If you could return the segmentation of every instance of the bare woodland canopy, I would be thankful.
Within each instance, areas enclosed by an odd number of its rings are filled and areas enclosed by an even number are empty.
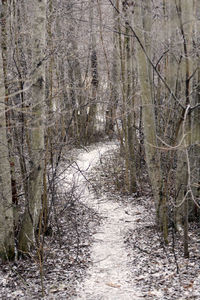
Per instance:
[[[0,257],[5,260],[14,258],[16,246],[20,254],[26,254],[40,238],[40,234],[46,230],[51,216],[54,197],[53,183],[65,147],[84,145],[97,141],[101,137],[117,138],[120,142],[121,152],[124,158],[124,192],[136,194],[142,181],[142,172],[148,171],[151,186],[156,209],[155,223],[163,233],[163,239],[168,243],[168,227],[173,226],[184,233],[184,256],[189,257],[188,242],[188,221],[199,220],[200,196],[200,150],[200,2],[196,0],[123,0],[94,0],[86,1],[70,0],[66,1],[58,0],[0,0],[0,111],[1,115],[0,122]]]

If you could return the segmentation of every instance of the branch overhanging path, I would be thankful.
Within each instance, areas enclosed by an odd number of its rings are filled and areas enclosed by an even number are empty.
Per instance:
[[[76,182],[78,188],[78,192],[81,197],[82,202],[96,211],[102,218],[102,223],[97,229],[91,249],[91,258],[92,262],[83,281],[78,285],[77,296],[72,299],[77,300],[83,300],[81,299],[93,300],[103,299],[111,300],[122,299],[126,300],[130,299],[133,300],[142,299],[141,292],[135,287],[134,282],[131,278],[131,271],[128,266],[128,259],[124,241],[124,236],[128,229],[134,229],[134,218],[136,218],[139,209],[136,207],[134,212],[130,207],[131,214],[127,214],[129,207],[125,207],[121,204],[113,201],[107,198],[106,194],[97,196],[96,192],[91,189],[91,185],[87,179],[87,172],[91,172],[92,168],[98,164],[103,154],[104,156],[108,150],[116,149],[117,145],[113,143],[97,145],[94,150],[79,154],[77,161],[65,175],[68,176],[69,182],[70,185],[70,179]]]

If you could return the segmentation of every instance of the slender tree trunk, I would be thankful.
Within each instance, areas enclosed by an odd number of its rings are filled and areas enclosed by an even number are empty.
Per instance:
[[[126,51],[125,37],[123,40],[123,38],[120,19],[118,17],[118,41],[119,47],[120,69],[120,80],[122,99],[122,107],[120,112],[121,116],[122,125],[121,146],[121,150],[124,157],[125,164],[124,185],[124,190],[125,192],[129,191],[129,158],[128,137],[127,116],[127,101],[126,96],[127,98],[126,71]],[[120,2],[118,1],[116,2],[118,11],[120,10]],[[124,7],[122,6],[122,7],[124,11]],[[124,5],[124,2],[121,4]]]
[[[91,84],[91,89],[90,104],[88,108],[87,120],[86,125],[86,131],[87,141],[90,142],[94,140],[94,135],[96,132],[96,124],[97,104],[97,91],[99,82],[98,73],[98,62],[97,57],[96,42],[96,38],[94,30],[94,0],[90,0],[90,20],[91,40],[91,52],[90,56],[91,64],[91,75],[92,79]]]
[[[14,144],[18,151],[19,160],[21,171],[21,176],[26,200],[28,197],[28,183],[27,176],[28,178],[26,158],[27,154],[26,152],[28,149],[28,154],[30,154],[30,139],[29,132],[27,124],[27,114],[26,116],[27,109],[25,95],[24,91],[24,86],[25,78],[27,70],[27,65],[30,65],[28,60],[29,56],[28,53],[31,51],[28,51],[29,44],[28,40],[25,36],[21,34],[24,29],[24,22],[27,25],[26,11],[24,1],[17,1],[13,0],[10,9],[10,38],[13,42],[14,49],[15,49],[13,57],[14,59],[14,64],[17,75],[18,82],[17,83],[17,89],[21,92],[19,93],[20,107],[21,105],[18,120],[20,126],[15,126],[14,130]]]
[[[128,145],[129,167],[129,193],[136,193],[136,164],[134,147],[134,143],[136,143],[134,128],[133,126],[134,122],[134,107],[135,93],[134,78],[132,70],[133,67],[132,62],[134,54],[134,49],[132,49],[132,45],[130,36],[131,34],[129,25],[127,24],[126,28],[125,45],[126,68],[126,96],[127,118],[127,139]],[[131,1],[124,5],[124,9],[126,20],[130,25],[132,22],[133,15],[132,12],[133,10],[132,1]]]
[[[116,112],[118,104],[119,98],[118,92],[119,70],[119,65],[118,50],[119,46],[118,41],[118,36],[117,32],[118,28],[118,20],[117,22],[118,15],[115,9],[113,9],[113,32],[112,39],[113,37],[112,61],[111,70],[110,72],[109,65],[108,56],[107,56],[105,47],[103,39],[102,15],[102,13],[100,10],[100,3],[99,5],[100,16],[101,26],[101,33],[100,33],[103,46],[107,69],[109,85],[110,87],[110,96],[106,111],[106,116],[105,133],[110,137],[108,138],[112,139],[115,129],[116,119]],[[118,0],[114,0],[114,5],[116,6]]]

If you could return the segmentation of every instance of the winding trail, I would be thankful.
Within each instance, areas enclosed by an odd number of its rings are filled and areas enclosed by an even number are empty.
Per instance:
[[[78,295],[73,300],[129,300],[127,299],[133,300],[142,299],[141,292],[135,288],[134,283],[131,279],[131,275],[128,266],[128,259],[123,240],[125,232],[130,228],[134,228],[134,221],[137,216],[139,208],[136,207],[135,209],[127,207],[124,208],[122,204],[115,202],[106,198],[106,194],[99,198],[98,198],[89,190],[84,176],[84,172],[89,171],[99,162],[100,157],[108,151],[117,147],[114,143],[110,143],[101,145],[90,152],[81,153],[78,157],[77,164],[77,172],[73,172],[73,179],[75,179],[81,189],[82,201],[99,213],[103,220],[102,224],[98,227],[97,232],[94,237],[94,242],[91,249],[92,266],[88,270],[87,275],[83,282],[78,287]]]

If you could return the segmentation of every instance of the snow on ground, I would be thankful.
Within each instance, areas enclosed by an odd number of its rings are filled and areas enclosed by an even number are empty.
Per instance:
[[[81,195],[83,203],[95,210],[103,219],[102,224],[99,226],[95,235],[91,251],[91,257],[92,263],[83,282],[78,287],[77,296],[72,299],[103,300],[129,300],[141,299],[141,292],[134,286],[128,266],[128,259],[124,241],[124,233],[129,229],[134,229],[134,220],[137,216],[138,210],[136,206],[135,211],[135,216],[128,214],[129,207],[124,208],[122,204],[109,200],[105,195],[98,197],[96,193],[90,189],[90,185],[86,178],[87,174],[99,161],[102,155],[108,151],[117,147],[117,144],[109,143],[106,145],[102,145],[89,152],[81,153],[78,157],[76,164],[72,166],[72,169],[67,171],[79,187],[79,193],[81,189]]]

